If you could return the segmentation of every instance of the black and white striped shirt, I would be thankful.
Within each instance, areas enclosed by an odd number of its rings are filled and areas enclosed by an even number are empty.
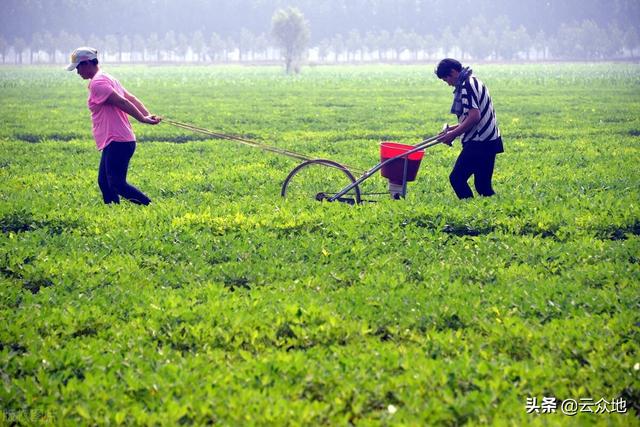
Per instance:
[[[472,141],[482,142],[487,141],[493,141],[501,137],[496,118],[495,112],[488,89],[483,82],[478,79],[474,76],[470,76],[464,83],[461,90],[463,113],[458,118],[460,123],[468,114],[470,109],[478,109],[480,112],[480,119],[476,125],[464,134],[462,136],[461,140],[463,144]]]

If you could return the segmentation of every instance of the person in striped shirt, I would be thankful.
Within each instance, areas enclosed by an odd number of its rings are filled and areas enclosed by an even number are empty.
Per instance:
[[[495,194],[492,185],[492,177],[495,163],[496,155],[504,151],[500,132],[497,122],[494,107],[488,90],[482,81],[472,75],[472,70],[468,67],[463,68],[461,63],[455,59],[447,58],[439,62],[435,72],[437,77],[455,88],[453,92],[454,96],[451,112],[457,116],[458,124],[447,128],[440,134],[439,141],[450,146],[457,137],[461,137],[462,150],[450,175],[450,182],[457,196],[461,199],[473,197],[473,193],[467,181],[474,174],[474,183],[477,193],[483,196],[491,196]]]

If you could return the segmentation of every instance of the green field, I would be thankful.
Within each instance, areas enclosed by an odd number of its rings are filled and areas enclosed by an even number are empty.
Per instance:
[[[73,73],[51,68],[0,68],[0,325],[1,423],[77,425],[161,424],[282,425],[640,425],[640,66],[636,64],[551,64],[543,65],[479,65],[473,70],[490,88],[505,142],[505,153],[498,157],[494,181],[497,197],[458,201],[447,179],[460,147],[435,146],[427,151],[417,180],[404,201],[381,200],[357,206],[280,198],[280,185],[296,161],[224,140],[212,140],[163,124],[154,127],[133,123],[139,142],[128,178],[154,200],[150,206],[103,205],[97,183],[98,154],[91,136],[86,83]],[[430,66],[382,66],[305,68],[299,77],[284,77],[280,68],[208,67],[106,67],[155,114],[365,169],[379,162],[378,143],[384,139],[413,144],[450,122],[451,89],[436,78]],[[626,413],[562,415],[561,400],[626,401]],[[558,404],[555,414],[527,414],[527,398],[556,397]],[[385,191],[385,180],[378,175],[366,181],[365,191]]]

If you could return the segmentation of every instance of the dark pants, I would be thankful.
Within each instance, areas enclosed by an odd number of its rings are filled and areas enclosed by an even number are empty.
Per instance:
[[[496,155],[496,150],[482,145],[484,143],[467,143],[463,148],[458,158],[450,175],[450,182],[457,196],[461,199],[474,197],[472,191],[467,182],[471,175],[474,175],[474,183],[477,193],[483,196],[491,196],[495,194],[491,184]]]
[[[102,193],[105,204],[114,203],[119,203],[121,196],[136,204],[148,205],[151,201],[147,196],[135,187],[126,182],[129,162],[135,151],[136,146],[136,142],[119,142],[113,141],[103,149],[99,168],[98,183]]]

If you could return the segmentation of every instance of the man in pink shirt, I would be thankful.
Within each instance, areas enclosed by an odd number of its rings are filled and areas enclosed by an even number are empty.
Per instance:
[[[127,114],[141,122],[154,125],[160,122],[161,118],[150,114],[140,100],[130,93],[113,77],[99,69],[96,49],[88,47],[82,47],[75,50],[71,56],[71,64],[67,67],[68,71],[76,70],[83,79],[90,80],[89,87],[88,107],[91,112],[93,134],[98,150],[102,151],[98,177],[98,182],[105,203],[119,203],[121,196],[137,204],[148,205],[151,201],[146,195],[126,181],[129,163],[135,151],[136,141]]]

